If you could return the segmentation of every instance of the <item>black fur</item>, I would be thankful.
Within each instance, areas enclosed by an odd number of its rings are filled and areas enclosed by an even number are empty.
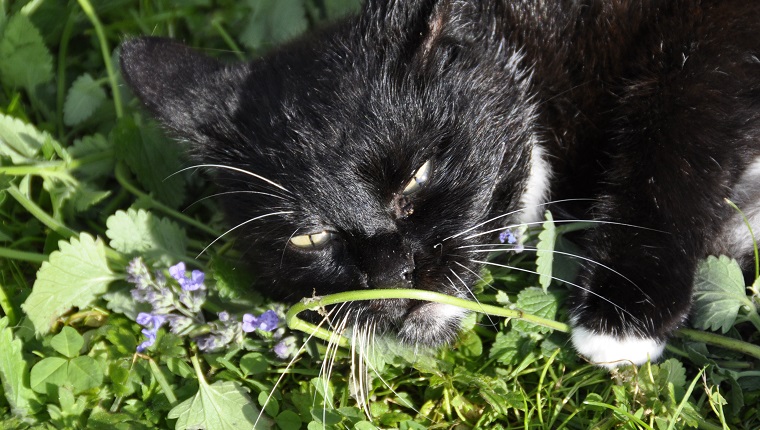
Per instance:
[[[760,4],[749,1],[648,0],[580,1],[369,1],[358,16],[294,41],[249,64],[223,65],[171,40],[143,37],[124,42],[121,61],[124,77],[140,99],[173,132],[188,142],[197,161],[242,168],[267,178],[288,190],[234,171],[218,169],[217,180],[222,189],[270,193],[225,194],[222,198],[231,226],[274,212],[284,212],[249,222],[236,230],[261,280],[259,288],[289,299],[361,288],[413,287],[469,297],[458,278],[471,285],[478,268],[458,246],[493,242],[496,235],[447,238],[491,218],[521,208],[529,177],[534,144],[546,151],[552,172],[549,199],[586,198],[591,200],[554,207],[555,213],[645,227],[605,224],[589,230],[582,239],[591,258],[624,274],[632,283],[596,264],[584,268],[580,282],[588,291],[576,291],[570,303],[574,323],[596,333],[664,340],[688,314],[692,280],[698,260],[720,248],[718,235],[734,213],[724,202],[749,164],[760,155]],[[376,323],[414,343],[434,345],[451,340],[459,319],[423,314],[421,304],[396,299],[356,306],[362,321]],[[292,236],[325,230],[335,233],[327,245],[307,251],[288,244]],[[427,159],[433,164],[430,179],[417,193],[405,197],[400,191]],[[517,218],[518,214],[475,230],[490,230]]]

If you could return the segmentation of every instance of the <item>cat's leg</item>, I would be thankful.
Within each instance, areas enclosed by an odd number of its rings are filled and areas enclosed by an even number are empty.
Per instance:
[[[605,174],[593,213],[595,219],[607,222],[589,230],[585,238],[591,259],[601,264],[589,264],[582,271],[579,282],[582,288],[574,292],[570,304],[573,344],[579,352],[593,362],[609,367],[630,363],[640,364],[661,355],[667,339],[686,319],[690,309],[693,280],[698,262],[717,247],[711,245],[734,214],[724,199],[732,197],[732,188],[758,153],[760,130],[760,112],[750,103],[758,97],[743,89],[734,76],[717,78],[705,69],[704,74],[694,73],[692,81],[676,82],[670,87],[655,79],[633,86],[621,99],[619,120],[610,134],[611,164]],[[743,88],[759,84],[756,79]]]

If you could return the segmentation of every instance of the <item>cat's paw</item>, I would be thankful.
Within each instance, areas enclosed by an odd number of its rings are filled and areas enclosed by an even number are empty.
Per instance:
[[[654,361],[662,354],[665,346],[665,341],[649,338],[629,335],[624,337],[620,337],[594,332],[581,326],[577,326],[572,329],[571,338],[575,349],[592,363],[601,366],[611,369],[620,366],[631,364],[639,365],[645,363],[649,360]]]

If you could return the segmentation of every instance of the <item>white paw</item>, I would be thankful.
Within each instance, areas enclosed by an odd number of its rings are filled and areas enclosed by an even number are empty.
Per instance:
[[[649,338],[630,336],[621,338],[593,332],[581,327],[574,327],[571,334],[572,342],[576,350],[594,364],[611,369],[620,366],[631,364],[640,365],[650,360],[654,361],[663,353],[665,342]]]

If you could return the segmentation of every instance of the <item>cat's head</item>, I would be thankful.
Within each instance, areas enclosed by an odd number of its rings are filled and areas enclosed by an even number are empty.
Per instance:
[[[132,39],[123,44],[121,62],[125,80],[145,105],[174,134],[186,142],[197,164],[212,165],[228,221],[256,272],[261,290],[292,300],[350,290],[372,288],[413,288],[440,292],[466,298],[479,270],[464,246],[493,242],[499,233],[476,235],[519,219],[525,212],[486,223],[488,219],[527,207],[534,214],[542,192],[532,188],[543,186],[532,124],[534,113],[527,76],[518,50],[505,44],[499,26],[477,2],[467,5],[445,2],[369,2],[358,16],[292,42],[248,64],[223,64],[174,41],[158,38]],[[354,303],[342,313],[355,321],[399,334],[406,342],[433,346],[453,339],[463,312],[450,306],[401,300]]]

